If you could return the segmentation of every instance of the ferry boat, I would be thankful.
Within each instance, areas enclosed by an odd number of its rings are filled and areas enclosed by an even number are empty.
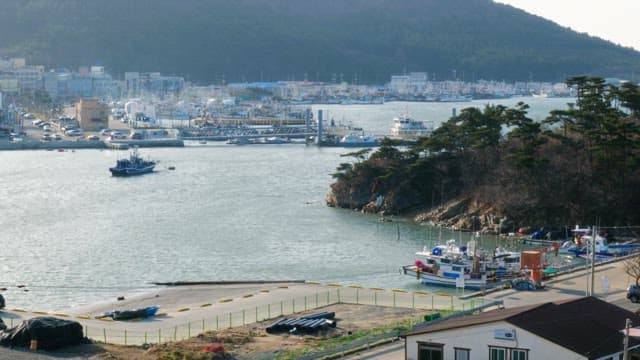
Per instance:
[[[116,161],[116,166],[109,168],[110,171],[113,176],[131,176],[140,175],[152,172],[156,164],[156,161],[146,160],[142,159],[138,154],[137,148],[133,148],[128,159],[120,159]]]
[[[404,138],[413,139],[420,137],[429,136],[432,132],[433,129],[427,127],[423,121],[419,121],[403,115],[393,118],[393,124],[391,128],[391,134],[396,137]]]

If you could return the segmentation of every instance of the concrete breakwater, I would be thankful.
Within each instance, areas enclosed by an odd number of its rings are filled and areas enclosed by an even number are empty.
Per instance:
[[[4,142],[0,141],[0,150],[43,150],[66,149],[102,149],[122,147],[123,148],[136,146],[141,147],[184,147],[184,141],[177,139],[155,139],[151,140],[128,140],[108,141],[110,140],[100,141],[83,140],[75,141],[31,141],[9,142]]]

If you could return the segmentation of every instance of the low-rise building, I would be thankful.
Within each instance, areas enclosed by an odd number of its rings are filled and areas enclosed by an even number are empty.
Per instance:
[[[108,124],[110,109],[108,105],[97,100],[93,99],[81,99],[76,105],[76,119],[80,128],[86,131],[97,131],[101,129],[108,128]]]
[[[559,302],[525,306],[507,309],[499,309],[464,317],[453,317],[415,328],[405,335],[405,359],[410,360],[466,360],[473,359],[506,360],[564,359],[578,360],[582,359],[615,360],[622,359],[625,335],[624,331],[628,319],[634,326],[640,326],[640,317],[634,313],[594,297],[585,297]],[[628,359],[640,359],[637,352],[640,347],[640,338],[628,338],[628,345],[631,355]]]

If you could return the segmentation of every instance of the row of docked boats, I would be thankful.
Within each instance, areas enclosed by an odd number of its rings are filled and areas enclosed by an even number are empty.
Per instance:
[[[403,273],[415,278],[425,285],[442,286],[472,289],[479,290],[497,286],[520,276],[520,252],[508,251],[498,247],[490,253],[484,250],[476,248],[476,243],[473,239],[465,246],[457,245],[454,239],[443,245],[437,245],[430,249],[424,249],[416,253],[417,258],[413,265],[406,265],[402,267]]]
[[[442,286],[480,290],[501,286],[508,283],[517,288],[516,284],[523,285],[522,289],[531,289],[538,286],[543,276],[549,276],[559,271],[567,270],[576,265],[575,258],[579,257],[591,261],[604,261],[617,257],[640,252],[640,243],[610,244],[606,238],[593,229],[576,229],[572,230],[575,240],[563,243],[555,242],[534,250],[510,251],[497,247],[492,251],[476,248],[476,240],[471,240],[466,246],[458,245],[455,240],[417,252],[414,264],[402,266],[403,273],[413,277],[423,284],[433,286]],[[556,256],[545,258],[545,253],[552,253]],[[526,279],[520,283],[516,281]]]

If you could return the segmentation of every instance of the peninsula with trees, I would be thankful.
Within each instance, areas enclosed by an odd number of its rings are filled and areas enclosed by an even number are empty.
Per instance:
[[[483,109],[467,108],[441,125],[430,137],[425,137],[405,149],[388,139],[373,153],[364,150],[343,155],[354,160],[340,164],[333,176],[335,180],[325,200],[329,206],[358,209],[366,212],[414,216],[415,220],[461,229],[508,232],[522,225],[541,226],[556,226],[593,223],[595,219],[612,226],[637,225],[640,221],[640,130],[639,124],[640,104],[640,88],[629,81],[617,86],[610,85],[601,77],[579,76],[567,79],[566,84],[576,89],[577,97],[565,110],[552,110],[544,121],[536,122],[527,116],[528,105],[521,102],[512,108],[499,105],[488,105]]]

